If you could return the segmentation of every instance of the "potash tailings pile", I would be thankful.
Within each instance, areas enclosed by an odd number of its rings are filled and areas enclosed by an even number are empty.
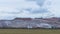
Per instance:
[[[53,17],[51,18],[16,18],[12,20],[0,20],[0,28],[60,28],[60,18]]]

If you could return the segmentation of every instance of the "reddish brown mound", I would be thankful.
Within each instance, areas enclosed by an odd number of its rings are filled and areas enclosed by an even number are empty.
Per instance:
[[[23,21],[28,20],[29,21],[33,19],[31,18],[16,18],[13,20],[25,20]]]

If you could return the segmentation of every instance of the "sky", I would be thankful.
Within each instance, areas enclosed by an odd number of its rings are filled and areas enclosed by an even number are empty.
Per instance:
[[[38,18],[42,17],[45,18],[56,17],[60,17],[59,14],[60,16],[60,0],[0,0],[0,19],[9,19],[7,20],[13,19],[17,17],[18,18]]]

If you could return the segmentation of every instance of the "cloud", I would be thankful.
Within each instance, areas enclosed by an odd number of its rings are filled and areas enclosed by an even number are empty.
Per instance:
[[[12,19],[18,17],[22,17],[26,18],[29,17],[34,18],[38,17],[36,18],[44,17],[44,18],[48,17],[52,17],[53,16],[51,15],[56,16],[58,17],[60,14],[60,7],[58,6],[60,6],[59,2],[60,4],[59,0],[0,0],[0,19]],[[57,15],[57,13],[58,13],[58,14]],[[36,17],[36,15],[37,15],[37,16]]]
[[[60,3],[59,5],[60,1],[60,0],[52,0],[51,3],[51,4],[49,8],[49,9],[55,16],[56,17],[60,17],[59,14],[60,16]]]
[[[37,9],[31,11],[31,13],[35,14],[38,13],[36,14],[41,13],[43,13],[41,14],[49,12],[48,9],[41,8],[39,9],[35,10]]]
[[[35,1],[37,5],[42,6],[45,4],[43,3],[47,0],[25,0],[30,2]]]
[[[43,6],[46,0],[36,0],[36,1],[39,6]]]

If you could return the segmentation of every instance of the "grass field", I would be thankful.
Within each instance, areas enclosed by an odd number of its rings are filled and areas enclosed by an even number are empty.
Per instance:
[[[53,29],[0,29],[0,34],[60,34],[60,29],[55,29],[57,30]]]

